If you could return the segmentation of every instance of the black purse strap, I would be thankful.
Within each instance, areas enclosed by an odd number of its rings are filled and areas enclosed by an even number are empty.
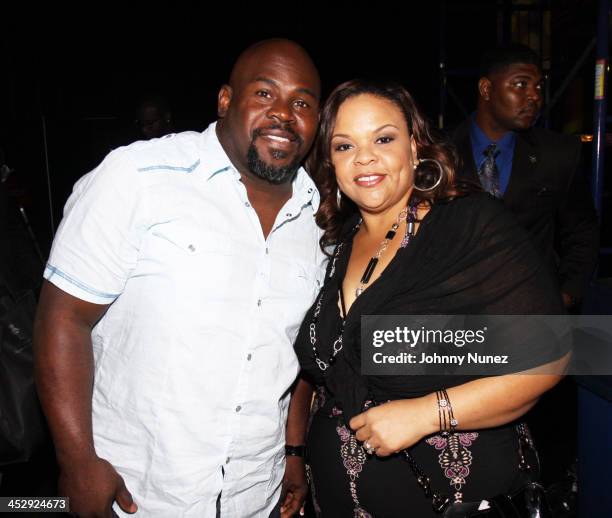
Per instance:
[[[447,494],[437,492],[432,489],[430,479],[420,468],[407,448],[401,451],[403,457],[408,463],[414,475],[426,498],[431,501],[434,512],[440,514],[444,513],[447,509],[452,504],[451,499]],[[537,461],[537,452],[528,431],[525,423],[520,423],[516,425],[519,442],[519,469],[528,473],[533,473],[535,467],[527,459],[527,452],[531,451]]]
[[[407,448],[401,451],[404,458],[408,463],[419,485],[423,491],[427,499],[431,501],[434,512],[442,514],[451,503],[450,497],[446,494],[434,492],[431,487],[430,480],[420,468]]]
[[[451,505],[451,499],[448,494],[436,492],[432,488],[430,479],[421,469],[407,447],[400,452],[405,461],[409,464],[418,484],[421,488],[426,498],[431,501],[434,512],[441,514]],[[368,401],[365,406],[365,409],[381,404],[376,400],[370,386]]]

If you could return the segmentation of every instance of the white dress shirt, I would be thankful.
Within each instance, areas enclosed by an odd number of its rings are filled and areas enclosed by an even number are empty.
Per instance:
[[[280,211],[267,240],[238,174],[218,141],[213,123],[203,134],[187,132],[124,147],[110,153],[100,166],[78,181],[66,206],[44,277],[69,294],[91,303],[111,305],[92,333],[94,356],[93,426],[96,451],[120,472],[140,509],[136,516],[215,518],[216,500],[221,492],[221,517],[267,517],[278,499],[283,472],[288,390],[300,370],[292,345],[303,317],[318,291],[324,274],[325,258],[317,244],[321,233],[313,218],[320,198],[312,181],[301,168],[293,182],[293,195]]]

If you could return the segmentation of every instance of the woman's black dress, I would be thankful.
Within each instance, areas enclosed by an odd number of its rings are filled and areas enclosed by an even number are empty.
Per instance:
[[[333,365],[323,373],[314,362],[310,330],[316,302],[306,315],[296,342],[296,349],[305,377],[316,385],[318,394],[307,440],[315,506],[323,518],[353,517],[357,508],[362,516],[416,518],[437,517],[406,461],[399,455],[383,458],[365,456],[346,425],[351,417],[361,412],[367,400],[382,401],[418,397],[475,379],[467,376],[363,376],[360,372],[360,315],[443,314],[561,314],[563,310],[558,288],[513,216],[488,194],[476,193],[444,203],[435,204],[424,219],[418,233],[405,248],[401,248],[385,270],[352,305],[345,321],[342,349]],[[457,433],[452,440],[437,435],[424,439],[410,449],[418,465],[430,477],[432,489],[452,496],[459,491],[465,501],[473,501],[511,491],[524,483],[525,478],[518,468],[518,440],[514,423],[499,428]],[[342,325],[338,304],[338,289],[347,267],[357,217],[345,226],[343,249],[337,259],[331,276],[332,260],[328,266],[319,315],[316,321],[316,345],[320,358],[327,360]]]

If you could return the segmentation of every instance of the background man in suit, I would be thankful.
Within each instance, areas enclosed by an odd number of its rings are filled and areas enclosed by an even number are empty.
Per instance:
[[[526,46],[513,46],[491,50],[483,58],[478,85],[477,111],[457,129],[454,138],[463,161],[462,176],[479,182],[516,214],[518,221],[529,233],[533,242],[556,275],[565,305],[570,309],[581,297],[596,264],[599,242],[599,233],[595,209],[586,184],[579,171],[580,144],[577,138],[533,127],[542,106],[542,88],[543,78],[538,55]]]
[[[480,183],[484,189],[500,199],[517,216],[517,222],[527,230],[533,242],[557,278],[564,304],[570,311],[581,298],[596,264],[599,244],[598,220],[592,199],[579,169],[580,143],[578,138],[533,127],[541,110],[543,80],[539,56],[528,47],[512,46],[491,50],[483,56],[478,84],[477,110],[455,132],[454,139],[463,163],[460,176]],[[543,481],[549,483],[558,481],[574,461],[576,454],[576,392],[573,380],[567,379],[546,395],[527,420],[534,433],[537,445],[543,459]],[[550,415],[561,415],[562,407],[563,423],[550,419]]]

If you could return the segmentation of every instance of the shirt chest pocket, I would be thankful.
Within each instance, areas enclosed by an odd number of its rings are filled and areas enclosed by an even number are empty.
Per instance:
[[[151,249],[149,255],[152,261],[157,263],[169,273],[173,271],[173,277],[196,280],[205,278],[219,280],[227,278],[230,274],[234,252],[234,247],[226,232],[199,225],[193,218],[186,218],[157,225],[151,229]]]
[[[176,250],[190,256],[195,256],[209,253],[213,253],[227,255],[231,254],[232,249],[231,242],[226,233],[219,230],[207,228],[203,228],[193,219],[188,219],[173,221],[157,225],[152,229],[151,234]]]

